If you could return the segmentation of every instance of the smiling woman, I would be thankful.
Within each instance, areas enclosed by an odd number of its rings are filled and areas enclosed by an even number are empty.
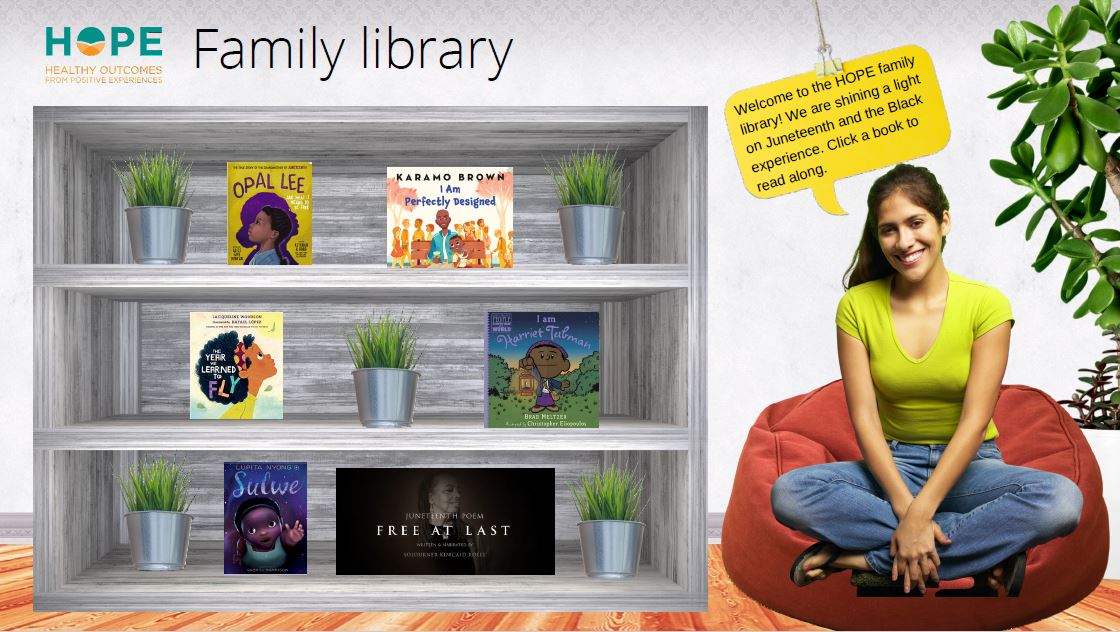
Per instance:
[[[838,351],[849,413],[864,460],[809,466],[793,470],[777,479],[770,496],[777,521],[820,540],[795,560],[789,576],[799,587],[826,577],[833,571],[848,567],[873,573],[860,579],[869,583],[898,583],[905,592],[945,579],[975,576],[978,593],[1017,595],[1023,583],[1026,549],[1074,531],[1081,516],[1082,495],[1072,481],[1056,474],[1005,464],[995,440],[1000,434],[991,418],[1007,361],[1013,318],[1008,300],[998,290],[947,271],[942,254],[951,225],[948,201],[932,172],[903,163],[877,180],[869,191],[867,220],[836,315]]]

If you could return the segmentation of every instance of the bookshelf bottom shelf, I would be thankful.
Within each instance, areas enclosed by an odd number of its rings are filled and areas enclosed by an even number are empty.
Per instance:
[[[584,574],[577,542],[557,542],[555,576],[336,576],[334,542],[310,542],[308,575],[224,575],[220,542],[191,542],[186,570],[175,572],[145,572],[132,570],[127,546],[119,546],[55,591],[35,593],[34,610],[41,611],[697,611],[707,609],[706,594],[691,594],[648,564],[641,567],[636,578],[620,581],[590,579]]]

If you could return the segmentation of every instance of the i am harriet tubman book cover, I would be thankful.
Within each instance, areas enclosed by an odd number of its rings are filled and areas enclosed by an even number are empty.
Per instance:
[[[486,321],[486,426],[497,428],[593,428],[599,426],[600,400],[599,314],[595,312],[489,312]]]

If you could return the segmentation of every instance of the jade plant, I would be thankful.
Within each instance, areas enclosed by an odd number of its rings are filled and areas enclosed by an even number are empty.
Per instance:
[[[346,335],[346,340],[354,365],[356,369],[386,368],[413,370],[419,359],[416,351],[417,337],[412,329],[410,321],[394,319],[387,315],[375,321],[369,320],[356,326],[353,335]]]
[[[604,471],[582,475],[577,483],[568,486],[575,499],[581,521],[607,520],[624,521],[639,521],[641,513],[641,498],[643,490],[643,479],[632,471],[611,466]]]
[[[183,464],[160,457],[153,461],[141,462],[128,468],[126,476],[115,476],[124,498],[128,512],[153,511],[163,511],[185,513],[191,504],[189,493],[191,479]]]
[[[164,152],[162,149],[153,154],[143,153],[134,159],[127,161],[123,167],[115,165],[114,169],[122,187],[128,207],[154,206],[187,208],[187,190],[191,173],[191,165],[184,162],[181,156]]]
[[[1046,26],[1026,20],[1012,21],[1006,31],[996,29],[993,40],[980,47],[985,59],[1018,75],[1017,80],[988,96],[998,100],[997,109],[1004,110],[1019,102],[1030,106],[1026,121],[1010,145],[1011,160],[993,159],[990,163],[993,172],[1028,190],[996,216],[996,226],[1006,224],[1037,204],[1026,223],[1024,236],[1029,242],[1038,232],[1045,235],[1032,267],[1040,273],[1060,257],[1067,265],[1059,294],[1065,304],[1077,300],[1073,318],[1096,314],[1095,324],[1114,340],[1120,333],[1120,231],[1102,223],[1107,219],[1106,196],[1120,200],[1120,159],[1115,155],[1120,147],[1120,95],[1120,12],[1112,13],[1111,0],[1083,0],[1066,10],[1056,4],[1046,15]],[[1083,427],[1115,427],[1120,413],[1120,399],[1113,376],[1120,380],[1120,366],[1115,360],[1116,350],[1112,350],[1080,379],[1089,385],[1064,402],[1079,414]],[[1059,189],[1076,175],[1087,187]]]
[[[589,205],[620,207],[623,190],[623,167],[617,163],[617,152],[598,152],[593,150],[586,152],[577,152],[560,160],[554,167],[550,167],[549,171],[553,179],[561,205],[568,206]]]

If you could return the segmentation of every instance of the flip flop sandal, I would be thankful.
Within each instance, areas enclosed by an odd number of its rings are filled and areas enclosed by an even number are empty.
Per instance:
[[[796,558],[790,571],[790,578],[793,583],[801,588],[813,582],[826,577],[828,573],[835,572],[843,569],[829,566],[841,555],[841,550],[825,540],[814,544],[807,548]],[[819,553],[828,546],[833,546],[834,552],[826,559],[824,563],[812,570],[821,570],[826,573],[821,577],[808,577],[808,571],[803,568],[804,561]]]
[[[1006,579],[1005,580],[1004,586],[1007,597],[1018,597],[1022,588],[1024,582],[1026,569],[1026,552],[1021,552],[1004,562],[1003,566]]]

